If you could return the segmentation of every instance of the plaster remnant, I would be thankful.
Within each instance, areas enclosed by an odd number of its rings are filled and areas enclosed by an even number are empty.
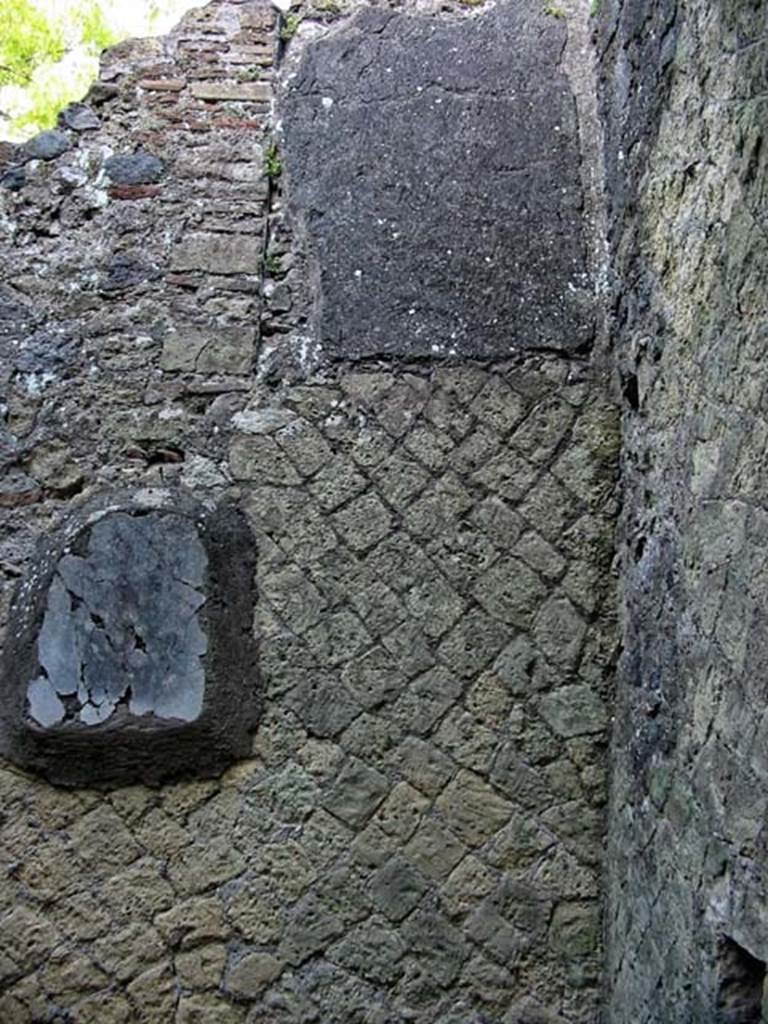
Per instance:
[[[165,514],[138,516],[120,513],[106,516],[92,527],[84,554],[66,554],[60,559],[48,593],[47,605],[38,640],[39,674],[27,687],[28,715],[43,728],[73,719],[90,726],[108,720],[123,703],[132,714],[191,722],[201,713],[205,679],[202,658],[207,650],[207,638],[197,615],[206,600],[202,591],[208,559],[194,528],[187,519]]]

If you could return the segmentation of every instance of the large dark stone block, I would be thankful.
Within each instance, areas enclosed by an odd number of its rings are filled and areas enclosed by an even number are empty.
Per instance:
[[[253,607],[254,545],[243,518],[232,506],[210,512],[177,498],[154,506],[120,502],[81,512],[45,550],[17,595],[12,614],[14,627],[3,677],[2,750],[11,758],[59,783],[104,785],[134,780],[156,782],[179,775],[217,773],[235,757],[249,752],[249,731],[255,724],[259,698],[255,646],[250,638]]]
[[[319,338],[329,357],[411,356],[501,357],[530,349],[582,350],[593,337],[592,292],[585,261],[578,129],[574,96],[560,64],[565,43],[564,21],[545,13],[543,6],[501,0],[492,10],[471,16],[430,16],[366,10],[329,36],[307,43],[295,74],[287,76],[279,104],[284,136],[284,184],[290,209],[307,241],[316,283],[315,308]]]

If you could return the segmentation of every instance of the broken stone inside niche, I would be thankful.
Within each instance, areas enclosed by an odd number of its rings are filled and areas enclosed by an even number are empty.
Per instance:
[[[133,715],[192,722],[201,714],[205,683],[203,660],[209,642],[199,613],[205,602],[206,553],[192,523],[183,517],[160,513],[137,516],[121,512],[101,518],[91,529],[82,552],[68,551],[59,559],[49,590],[37,647],[40,672],[27,684],[27,713],[34,723],[45,728],[72,721],[91,726],[107,721],[123,706]]]

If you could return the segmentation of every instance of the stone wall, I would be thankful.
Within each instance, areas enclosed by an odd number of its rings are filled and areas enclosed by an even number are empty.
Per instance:
[[[624,636],[618,703],[609,860],[609,1020],[628,1023],[759,1020],[767,949],[765,783],[768,770],[765,741],[766,513],[765,509],[766,167],[765,126],[768,8],[753,1],[628,3],[603,3],[601,40],[613,259],[617,358],[624,400],[624,509],[621,534]]]
[[[86,102],[66,109],[58,129],[2,154],[2,249],[7,270],[0,294],[5,450],[0,495],[4,533],[0,565],[9,582],[2,618],[12,632],[51,541],[66,580],[68,522],[96,502],[162,511],[193,500],[211,513],[235,506],[248,520],[256,556],[253,620],[260,664],[241,679],[262,696],[249,754],[215,778],[191,778],[145,787],[140,763],[130,784],[58,789],[9,761],[2,766],[0,1017],[3,1021],[349,1024],[590,1022],[596,1019],[601,980],[600,885],[615,632],[611,555],[618,426],[592,342],[597,333],[588,181],[595,179],[570,61],[584,24],[510,2],[348,16],[337,4],[319,0],[299,27],[264,3],[220,0],[189,16],[167,39],[130,43],[111,51]],[[421,109],[396,95],[391,165],[348,129],[358,118],[391,131],[384,88],[405,39],[409,94],[426,93]],[[116,735],[138,710],[124,687],[92,736]],[[195,679],[213,671],[204,644],[183,649]],[[109,629],[119,610],[100,615],[92,587],[86,601],[96,631]],[[330,147],[313,151],[324,113],[335,110]],[[439,66],[445,47],[465,45],[468,65]],[[488,174],[486,130],[507,148]],[[486,62],[480,84],[467,86],[475,53]],[[375,95],[370,112],[348,109],[367,88]],[[75,585],[68,610],[89,631]],[[52,663],[47,643],[29,649],[44,669]],[[203,570],[194,570],[195,603],[206,593]],[[27,730],[42,724],[20,705]],[[370,240],[379,212],[387,232]],[[408,245],[396,238],[399,210]],[[140,572],[122,574],[139,591]]]

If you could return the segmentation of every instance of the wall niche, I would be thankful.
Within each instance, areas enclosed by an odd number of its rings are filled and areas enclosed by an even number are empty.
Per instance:
[[[79,511],[43,549],[14,599],[10,642],[3,673],[3,697],[0,721],[2,752],[9,758],[59,784],[100,786],[137,781],[153,784],[181,775],[215,775],[234,759],[250,752],[250,734],[258,719],[259,693],[255,644],[251,636],[254,594],[255,545],[243,517],[232,505],[209,510],[178,494],[145,495],[145,500],[104,500]]]

